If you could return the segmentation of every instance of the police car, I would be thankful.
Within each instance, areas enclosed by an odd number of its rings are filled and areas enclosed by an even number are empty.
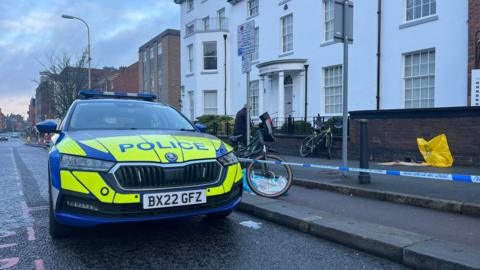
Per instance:
[[[73,226],[94,226],[100,224],[143,221],[197,215],[206,215],[212,217],[227,217],[240,202],[242,193],[242,173],[240,165],[230,146],[213,136],[201,132],[204,127],[200,125],[194,125],[175,109],[167,105],[154,102],[156,96],[143,94],[110,93],[93,90],[82,90],[79,94],[80,99],[73,102],[61,124],[51,120],[39,123],[36,128],[42,133],[57,133],[52,139],[53,144],[49,152],[48,163],[50,212],[49,217],[50,232],[53,238],[65,237],[70,233]]]

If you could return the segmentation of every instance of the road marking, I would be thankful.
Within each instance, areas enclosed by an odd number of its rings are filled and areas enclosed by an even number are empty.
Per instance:
[[[17,257],[11,257],[13,258],[9,258],[1,259],[0,262],[0,269],[6,269],[16,265],[19,261],[19,258]]]
[[[0,238],[3,238],[12,236],[16,235],[16,232],[14,231],[8,231],[0,233]]]
[[[257,230],[261,228],[261,225],[262,223],[257,222],[250,220],[246,221],[244,221],[239,223],[239,224],[248,228],[254,229]]]
[[[30,241],[32,241],[36,239],[35,237],[35,233],[33,227],[29,227],[31,226],[27,227],[28,239]]]
[[[5,248],[7,248],[12,247],[18,245],[15,243],[10,243],[8,244],[4,244],[0,245],[0,249]]]
[[[28,221],[30,217],[29,210],[27,205],[25,201],[22,201],[22,214],[25,220]]]
[[[35,269],[38,270],[44,270],[44,263],[42,259],[38,259],[36,260],[35,261]]]
[[[35,206],[37,207],[32,207],[28,208],[29,211],[44,210],[48,210],[48,206]]]

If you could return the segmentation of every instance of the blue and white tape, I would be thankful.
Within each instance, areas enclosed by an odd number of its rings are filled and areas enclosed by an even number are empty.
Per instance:
[[[371,169],[355,168],[335,166],[314,164],[305,163],[285,162],[276,161],[239,158],[240,161],[245,162],[265,163],[269,164],[284,165],[312,168],[316,168],[321,169],[342,171],[361,172],[374,174],[391,175],[410,177],[420,178],[424,178],[440,180],[463,182],[472,183],[476,183],[480,184],[480,175],[474,175],[451,174],[441,173],[421,172],[405,171],[387,170],[375,169]]]

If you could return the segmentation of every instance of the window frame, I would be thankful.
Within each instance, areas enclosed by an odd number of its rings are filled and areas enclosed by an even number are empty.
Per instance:
[[[218,91],[216,90],[203,90],[203,114],[206,115],[218,115]],[[209,94],[215,94],[215,107],[206,107],[206,95]],[[206,114],[207,110],[215,110],[215,113],[213,114]]]
[[[155,89],[155,47],[156,47],[154,43],[150,48],[149,46],[149,78],[150,85],[149,83],[150,90],[149,88],[151,94],[153,94]]]
[[[323,17],[323,28],[324,42],[328,42],[333,40],[334,38],[334,24],[335,16],[334,12],[335,0],[323,0],[323,10],[324,8]],[[327,17],[328,15],[328,19],[327,21]]]
[[[188,62],[187,69],[187,74],[193,73],[194,71],[194,50],[193,43],[187,45],[187,64]]]
[[[403,93],[402,97],[403,101],[402,104],[404,109],[425,108],[435,108],[435,101],[436,57],[436,48],[428,48],[420,50],[413,51],[402,54],[403,72],[402,70],[403,84]],[[421,74],[423,61],[422,60],[422,54],[427,52],[427,58],[428,62],[426,62],[427,74]],[[418,70],[418,74],[414,75],[414,64],[413,60],[415,55],[419,55]],[[407,56],[411,56],[410,65],[410,74],[412,75],[407,74]],[[411,91],[409,100],[407,98],[407,90]],[[407,88],[408,84],[407,80],[411,80],[411,87]],[[418,79],[418,87],[414,86],[414,81]],[[422,98],[422,93],[425,93],[425,87],[426,89],[426,98]],[[423,106],[421,101],[426,101],[428,105]],[[416,88],[418,92],[418,97],[414,98],[417,93],[414,92]],[[430,61],[432,52],[433,54],[433,63]],[[426,81],[427,85],[424,87],[422,81]],[[431,72],[431,64],[433,64],[433,72]],[[415,102],[418,102],[418,106],[414,106]],[[411,102],[408,107],[407,102]],[[430,89],[432,89],[432,93],[430,93]]]
[[[163,53],[162,42],[158,42],[157,45],[157,82],[158,90],[157,99],[160,99],[163,86]]]
[[[281,41],[281,50],[282,54],[288,53],[293,51],[294,50],[293,45],[294,44],[293,39],[294,34],[293,27],[293,13],[292,13],[285,15],[280,18],[280,29],[281,33],[280,37]],[[291,31],[292,32],[286,35],[285,36],[285,29],[287,29],[288,28],[286,24],[286,18],[291,18],[291,23],[290,25]],[[287,36],[291,36],[291,46],[290,50],[284,50],[286,49],[286,45],[285,39]],[[285,23],[285,27],[284,25]]]
[[[218,28],[218,30],[223,30],[223,27],[224,29],[226,22],[225,24],[226,12],[225,7],[222,8],[217,10]]]
[[[343,110],[343,64],[328,66],[322,68],[323,78],[323,99],[324,103],[323,105],[324,111],[326,116],[332,116],[341,115]],[[337,91],[340,87],[340,94],[334,92],[327,95],[327,91]],[[332,103],[327,102],[327,98],[333,98],[334,102]],[[330,81],[334,81],[339,80],[339,83],[327,83]],[[327,110],[327,106],[333,107],[333,110]],[[331,72],[332,76],[327,76],[327,72]],[[339,98],[339,102],[335,102],[335,98]],[[337,105],[339,107],[339,111],[336,110]],[[338,73],[336,74],[336,69],[338,69]]]
[[[418,7],[414,4],[416,0],[404,0],[404,13],[403,20],[404,18],[404,23],[408,23],[417,21],[436,16],[437,14],[437,0],[418,0],[422,3],[419,5],[420,11],[420,16],[415,18],[415,8]],[[425,5],[424,1],[428,1],[429,14],[427,15],[423,15],[424,11],[424,7]],[[408,6],[409,1],[412,1],[412,17],[410,20],[408,14],[410,9]],[[432,6],[433,6],[435,10],[432,14]]]
[[[249,99],[251,107],[251,115],[254,117],[258,117],[259,115],[259,93],[260,89],[259,84],[260,86],[259,80],[253,80],[249,82]]]
[[[211,17],[207,16],[203,18],[202,19],[203,31],[209,31],[210,29],[210,18]]]
[[[248,18],[256,16],[259,14],[259,0],[247,0],[247,16]],[[256,3],[256,5],[251,5],[254,3]]]
[[[259,26],[256,26],[254,32],[255,30],[254,39],[254,45],[255,49],[253,53],[251,54],[250,55],[250,59],[251,61],[255,61],[259,59],[259,34],[260,34],[259,30]]]
[[[187,12],[192,11],[194,8],[194,0],[186,0],[186,4]]]
[[[213,71],[217,71],[218,69],[218,50],[217,41],[205,41],[202,43],[203,55],[203,71],[208,71],[206,72]],[[213,43],[215,44],[215,56],[206,56],[205,53],[205,46],[208,44],[210,44]],[[215,59],[215,69],[206,69],[206,58],[210,58]]]

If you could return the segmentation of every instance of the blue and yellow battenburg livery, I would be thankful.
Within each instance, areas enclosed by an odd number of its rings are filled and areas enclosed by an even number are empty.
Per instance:
[[[216,137],[196,131],[164,130],[80,130],[59,132],[53,139],[53,145],[49,153],[49,176],[51,203],[51,214],[59,224],[70,226],[91,226],[104,223],[142,221],[204,214],[227,213],[239,204],[242,192],[242,171],[239,163],[232,153],[232,148]]]

